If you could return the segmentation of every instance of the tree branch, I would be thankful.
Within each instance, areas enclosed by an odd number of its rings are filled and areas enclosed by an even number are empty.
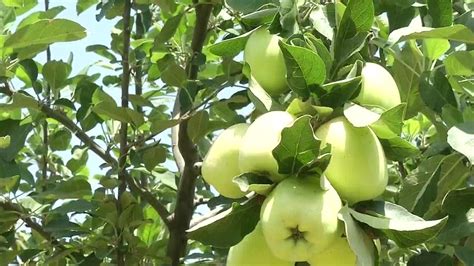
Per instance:
[[[195,163],[199,161],[199,155],[196,147],[187,134],[188,120],[184,120],[179,125],[176,133],[176,127],[172,135],[174,147],[173,151],[176,162],[182,160],[178,165],[181,175],[180,181],[178,189],[176,206],[172,223],[170,229],[170,235],[167,253],[171,260],[173,265],[179,265],[179,260],[184,254],[186,249],[187,243],[186,231],[189,227],[190,222],[194,209],[194,204],[195,183],[196,179],[199,174],[199,170],[195,167]],[[207,4],[195,3],[196,21],[191,47],[193,53],[192,57],[187,66],[188,79],[193,80],[197,78],[198,70],[198,65],[193,64],[195,56],[200,54],[206,38],[208,25],[213,5]],[[179,94],[184,89],[180,89],[175,104],[174,111],[179,111],[174,116],[188,111],[179,103]],[[178,150],[175,148],[177,143]]]
[[[58,240],[48,232],[45,231],[42,226],[34,221],[26,215],[21,205],[15,204],[11,202],[5,201],[0,201],[0,207],[8,211],[12,211],[20,214],[20,219],[29,227],[33,230],[35,231],[46,240],[52,244],[54,246],[62,250],[67,250],[65,249],[67,248],[60,244]]]
[[[129,56],[130,50],[130,46],[131,30],[130,26],[131,8],[131,0],[125,0],[122,20],[123,18],[123,33],[122,31],[123,39],[122,62],[121,103],[121,107],[128,108],[129,98],[130,72]],[[128,153],[127,143],[128,133],[128,123],[122,121],[119,133],[119,137],[120,141],[119,145],[118,174],[119,182],[117,201],[117,210],[119,215],[122,213],[123,209],[121,205],[121,200],[122,194],[126,191],[127,183],[127,177],[128,173],[126,168]],[[123,230],[118,223],[119,235],[117,251],[117,266],[125,266],[126,257],[126,253],[124,245]]]
[[[49,132],[48,127],[49,129],[48,121],[45,119],[43,122],[42,128],[43,136],[43,144],[42,167],[42,182],[47,182],[46,181],[47,179],[48,161],[49,139]],[[45,96],[45,99],[46,105],[50,106],[51,100],[51,89],[50,84],[46,84],[45,93],[44,98]],[[46,50],[46,62],[52,61],[51,60],[51,52],[49,44]],[[49,0],[44,0],[45,7],[45,11],[49,11]],[[44,188],[47,187],[45,183],[41,186]]]
[[[38,102],[40,109],[47,117],[52,118],[59,122],[67,128],[90,149],[106,162],[114,168],[118,166],[118,162],[108,153],[104,150],[91,138],[78,126],[71,120],[63,114],[56,111],[45,105]],[[151,205],[155,209],[162,219],[167,226],[169,225],[170,215],[166,208],[152,193],[147,190],[143,188],[135,188],[136,185],[133,177],[126,173],[125,179],[133,191],[137,193]]]

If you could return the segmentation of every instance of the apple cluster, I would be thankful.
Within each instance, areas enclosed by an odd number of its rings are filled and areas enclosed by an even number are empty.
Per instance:
[[[279,166],[272,152],[280,142],[282,129],[292,126],[296,118],[286,111],[273,111],[262,114],[250,124],[236,124],[223,131],[217,138],[209,150],[202,164],[202,177],[222,195],[229,198],[241,198],[247,194],[233,181],[234,177],[247,173],[255,173],[263,175],[275,183],[273,190],[267,195],[261,207],[260,220],[253,231],[243,238],[241,242],[230,248],[226,265],[294,265],[295,262],[306,261],[311,265],[355,265],[356,258],[347,241],[342,223],[337,217],[343,201],[352,204],[380,196],[385,190],[388,180],[387,163],[383,149],[377,137],[369,127],[355,127],[343,116],[334,118],[328,121],[315,130],[314,135],[321,140],[321,147],[331,144],[331,161],[322,176],[310,176],[284,175],[279,172]],[[286,71],[283,56],[278,45],[280,38],[263,29],[258,29],[249,38],[243,55],[251,70],[252,77],[271,95],[275,96],[284,93],[288,90],[285,78]],[[400,104],[400,97],[395,83],[389,73],[381,66],[368,62],[362,70],[362,84],[360,94],[353,100],[363,105],[388,109]],[[271,65],[275,73],[268,76],[268,69],[264,69],[261,65]],[[322,186],[323,181],[329,181],[329,186]],[[384,78],[385,83],[377,79]],[[389,97],[380,97],[381,93]]]

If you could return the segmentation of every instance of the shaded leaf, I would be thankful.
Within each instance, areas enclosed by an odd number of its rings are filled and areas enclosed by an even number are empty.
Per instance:
[[[420,78],[420,85],[419,89],[421,98],[427,106],[439,114],[442,112],[442,107],[448,104],[457,107],[457,102],[453,91],[451,87],[447,78],[439,71],[433,72],[424,72]]]
[[[265,176],[254,173],[245,173],[240,175],[233,178],[233,182],[239,186],[240,190],[247,193],[253,191],[261,195],[266,195],[270,192],[272,187],[273,187],[273,183],[270,179]]]
[[[427,0],[428,12],[432,19],[432,26],[436,28],[439,27],[443,27],[452,25],[453,17],[453,11],[452,4],[453,6],[452,0]]]
[[[445,68],[448,75],[470,76],[474,75],[474,51],[456,51],[448,56],[444,61]]]
[[[438,220],[426,221],[419,217],[412,214],[404,208],[398,205],[389,202],[377,201],[370,202],[364,202],[357,205],[355,209],[363,211],[361,212],[350,209],[351,215],[357,220],[375,229],[381,230],[386,236],[396,242],[399,247],[409,247],[423,243],[435,237],[447,222],[447,217]]]
[[[279,44],[284,56],[287,72],[287,83],[292,90],[305,100],[310,96],[310,85],[320,85],[326,80],[326,68],[324,63],[318,54],[304,47],[292,46],[280,41]]]
[[[289,175],[298,173],[302,167],[317,159],[319,153],[321,141],[316,138],[313,132],[313,129],[311,125],[311,116],[305,115],[295,120],[291,126],[283,129],[281,133],[281,138],[279,144],[273,149],[272,153],[278,164],[278,172],[281,174],[287,174]]]
[[[196,240],[206,245],[224,248],[233,246],[240,242],[244,237],[254,229],[259,219],[260,209],[260,205],[257,198],[255,198],[243,204],[233,203],[231,208],[228,209],[211,218],[206,220],[187,230],[187,236],[191,239]]]

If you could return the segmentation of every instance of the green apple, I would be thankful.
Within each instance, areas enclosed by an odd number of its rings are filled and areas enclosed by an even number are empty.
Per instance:
[[[251,34],[246,44],[244,51],[244,59],[249,65],[251,70],[251,74],[263,89],[272,96],[277,96],[289,90],[286,81],[286,68],[284,58],[278,43],[281,38],[275,35],[270,34],[266,29],[260,28]]]
[[[383,67],[374,63],[366,63],[362,70],[361,76],[362,78],[361,90],[358,96],[353,100],[363,105],[370,106],[381,107],[387,110],[400,104],[401,103],[399,91],[396,82],[388,71]]]
[[[212,185],[222,195],[229,198],[238,198],[242,197],[246,194],[240,190],[237,184],[233,183],[233,178],[241,173],[239,169],[239,154],[241,141],[249,126],[248,124],[243,123],[232,126],[223,131],[217,138],[212,145],[203,161],[201,169],[202,175],[206,182]]]
[[[350,247],[347,239],[343,237],[339,237],[325,250],[315,256],[308,261],[311,266],[356,266],[356,256]]]
[[[263,204],[260,215],[260,219],[264,236],[269,247],[278,258],[290,261],[306,261],[327,248],[337,237],[340,233],[337,216],[342,204],[337,192],[333,189],[323,190],[320,186],[319,178],[315,177],[288,177],[279,183],[266,199]]]
[[[382,194],[386,187],[388,180],[388,175],[387,164],[383,149],[378,139],[371,129],[367,127],[355,127],[344,117],[338,117],[327,122],[316,130],[316,136],[322,141],[321,145],[331,144],[331,160],[324,174],[342,198],[351,203],[372,199]]]
[[[272,151],[279,143],[281,138],[281,131],[286,127],[291,125],[295,119],[291,114],[283,111],[272,111],[259,116],[249,127],[240,145],[241,145],[239,160],[240,171],[243,173],[250,172],[254,172],[266,175],[274,181],[278,181],[284,178],[284,176],[278,173],[278,164],[273,156]]]
[[[226,266],[293,266],[294,262],[282,260],[274,256],[267,245],[263,235],[260,223],[258,223],[253,231],[246,236],[245,236],[243,240],[236,245],[230,248],[227,258]]]

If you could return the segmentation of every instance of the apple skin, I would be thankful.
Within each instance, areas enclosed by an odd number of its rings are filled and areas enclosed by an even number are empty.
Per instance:
[[[254,172],[266,175],[275,182],[279,181],[285,177],[278,173],[278,164],[273,156],[272,151],[278,144],[281,138],[281,131],[286,127],[290,126],[295,120],[294,116],[284,111],[271,111],[260,116],[251,124],[242,140],[240,150],[239,161],[240,171],[243,173]]]
[[[276,35],[272,35],[265,28],[260,28],[250,35],[244,50],[244,59],[249,65],[251,70],[251,74],[266,92],[272,96],[278,96],[288,91],[289,88],[286,82],[286,67],[283,55],[277,41],[283,39]]]
[[[366,63],[362,70],[361,76],[362,78],[361,90],[358,96],[354,100],[354,101],[366,106],[372,106],[381,107],[387,110],[396,106],[401,103],[399,90],[395,81],[389,72],[383,67],[374,63]]]
[[[294,262],[282,260],[274,256],[270,250],[264,238],[260,223],[258,223],[253,231],[244,237],[244,239],[236,245],[230,248],[227,258],[226,266],[293,266]]]
[[[327,143],[331,144],[331,160],[324,174],[335,189],[339,194],[341,198],[346,200],[352,204],[360,201],[373,199],[383,193],[388,183],[388,174],[386,158],[382,147],[376,136],[370,128],[366,127],[355,127],[344,117],[337,117],[327,122],[317,129],[315,134],[322,142],[322,148]]]
[[[339,237],[325,250],[315,256],[308,261],[311,266],[355,266],[357,260],[356,256],[350,247],[347,239],[343,237]]]
[[[244,123],[240,123],[232,126],[223,131],[217,138],[212,145],[204,159],[201,169],[202,175],[206,182],[212,185],[222,195],[229,198],[241,198],[246,194],[239,189],[238,185],[232,182],[234,177],[240,174],[239,165],[239,159],[240,145],[243,137],[248,129],[249,125]]]
[[[325,190],[321,189],[319,178],[315,177],[293,177],[287,178],[280,182],[263,203],[260,215],[260,219],[264,236],[269,247],[278,258],[290,261],[306,261],[327,248],[340,234],[340,229],[337,216],[342,204],[337,192],[333,189]],[[303,239],[294,238],[295,229],[303,234]]]

